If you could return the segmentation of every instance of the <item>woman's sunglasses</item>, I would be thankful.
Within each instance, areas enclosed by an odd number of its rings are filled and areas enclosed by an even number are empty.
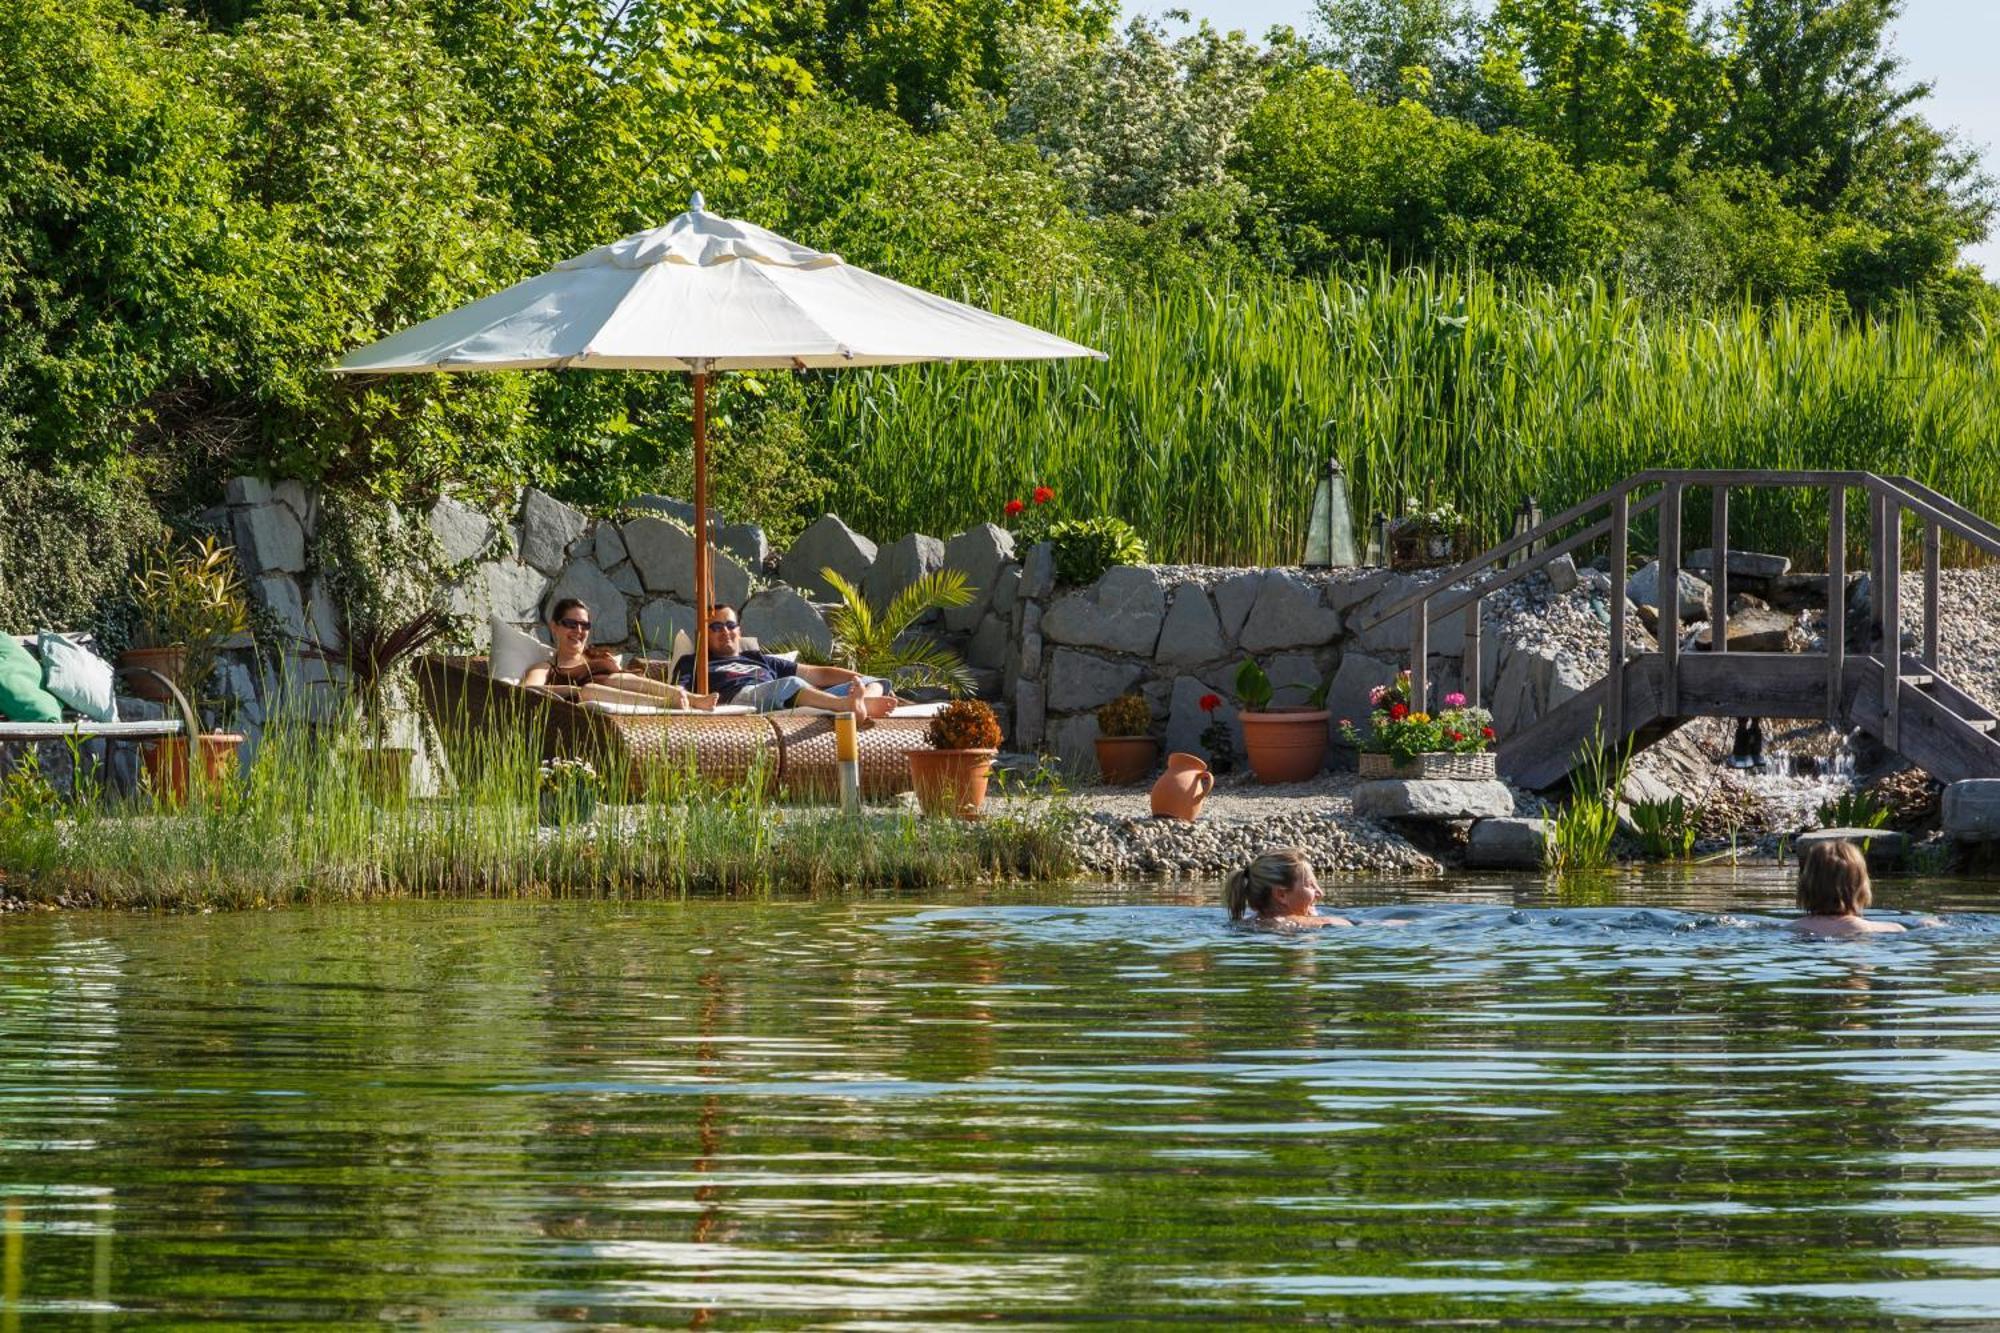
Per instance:
[[[588,632],[591,627],[591,621],[570,617],[557,621],[559,626],[573,631]]]

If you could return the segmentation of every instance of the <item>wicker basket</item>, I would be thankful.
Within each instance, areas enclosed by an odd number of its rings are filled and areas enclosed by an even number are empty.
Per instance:
[[[1360,777],[1372,779],[1448,779],[1471,780],[1494,779],[1497,775],[1495,757],[1491,752],[1479,753],[1431,752],[1420,754],[1412,761],[1398,766],[1388,753],[1364,752],[1359,755]]]

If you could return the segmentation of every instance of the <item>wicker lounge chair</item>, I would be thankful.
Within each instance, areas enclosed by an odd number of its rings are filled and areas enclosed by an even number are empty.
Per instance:
[[[481,657],[431,656],[419,659],[414,670],[423,704],[444,735],[465,735],[500,728],[528,728],[540,736],[543,757],[583,757],[626,772],[633,795],[643,790],[649,772],[690,764],[702,776],[726,782],[746,781],[761,761],[765,780],[787,796],[820,798],[838,793],[833,717],[807,709],[761,714],[750,710],[705,712],[584,701],[552,690],[520,687],[492,679]],[[863,795],[879,798],[909,789],[908,750],[924,747],[928,709],[879,719],[859,734]]]

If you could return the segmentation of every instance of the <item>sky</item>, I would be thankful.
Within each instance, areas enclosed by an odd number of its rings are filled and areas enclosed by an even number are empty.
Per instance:
[[[2000,0],[1907,0],[1896,30],[1896,49],[1905,61],[1905,76],[1913,82],[1931,82],[1934,92],[1919,109],[1933,124],[1955,130],[1963,141],[1984,151],[1990,171],[2000,176],[2000,74],[1994,67],[1993,53],[2000,48]],[[1179,7],[1222,28],[1240,28],[1256,37],[1280,23],[1304,31],[1310,27],[1311,0],[1175,0],[1171,3],[1137,3],[1127,0],[1125,12],[1155,14]],[[1984,267],[1990,276],[2000,277],[2000,235],[1967,252],[1967,258]]]

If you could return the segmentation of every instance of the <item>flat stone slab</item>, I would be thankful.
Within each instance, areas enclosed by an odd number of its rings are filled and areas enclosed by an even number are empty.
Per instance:
[[[1355,814],[1368,818],[1445,822],[1513,816],[1514,798],[1508,786],[1496,780],[1474,781],[1428,779],[1394,779],[1365,782],[1355,786],[1352,797]]]
[[[1548,821],[1538,818],[1495,817],[1482,819],[1472,825],[1464,865],[1472,869],[1538,870],[1544,868]]]
[[[1731,578],[1778,579],[1789,573],[1792,562],[1788,556],[1733,549],[1727,553],[1726,567]],[[1684,568],[1696,570],[1707,576],[1714,566],[1714,551],[1710,548],[1699,548],[1685,558]]]
[[[1967,842],[2000,842],[2000,779],[1971,779],[1952,783],[1945,788],[1942,800],[1942,830],[1948,837]]]
[[[1767,609],[1750,608],[1730,613],[1728,624],[1727,643],[1730,651],[1757,652],[1782,652],[1787,649],[1790,633],[1796,622],[1792,615]],[[1704,627],[1697,635],[1697,647],[1706,650],[1711,642],[1711,627]]]
[[[1907,834],[1894,830],[1847,827],[1815,830],[1800,834],[1793,842],[1794,853],[1802,858],[1811,847],[1820,843],[1851,842],[1863,849],[1871,868],[1893,868],[1903,864],[1908,856],[1910,840]]]

